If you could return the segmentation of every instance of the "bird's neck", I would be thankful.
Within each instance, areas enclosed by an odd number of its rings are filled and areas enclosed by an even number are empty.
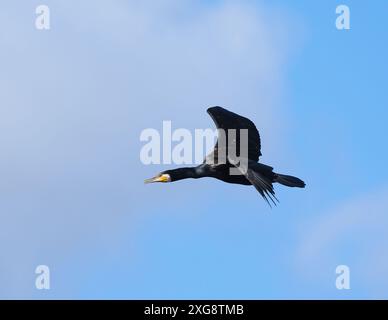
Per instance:
[[[180,168],[173,170],[174,174],[174,181],[190,178],[195,178],[193,179],[200,178],[206,176],[201,167],[201,166],[197,167],[188,167]]]

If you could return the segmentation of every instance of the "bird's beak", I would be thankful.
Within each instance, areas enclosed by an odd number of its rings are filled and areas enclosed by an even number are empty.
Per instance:
[[[163,175],[158,176],[144,180],[144,183],[148,183],[161,182],[169,182],[170,180],[168,175],[167,174],[163,174]]]

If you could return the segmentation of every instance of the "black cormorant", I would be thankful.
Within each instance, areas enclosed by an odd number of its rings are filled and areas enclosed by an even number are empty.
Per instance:
[[[213,151],[206,157],[203,163],[198,166],[194,167],[179,168],[162,172],[153,178],[145,180],[145,183],[158,182],[172,182],[183,179],[192,178],[212,177],[228,183],[247,185],[253,185],[270,206],[268,198],[276,205],[277,200],[272,184],[276,182],[289,187],[294,187],[305,188],[305,183],[298,178],[273,172],[273,168],[258,162],[261,152],[261,145],[259,133],[256,127],[252,121],[218,106],[209,108],[207,111],[215,123],[218,130],[222,130],[226,133],[222,142],[219,135]],[[240,146],[242,129],[246,129],[248,134],[247,140],[248,144],[247,157],[246,161],[241,161],[241,158],[233,157],[229,154],[231,147],[241,156]],[[231,141],[228,141],[228,136],[227,132],[234,129],[235,135]],[[231,174],[231,168],[237,168],[242,174]],[[226,154],[222,162],[220,154]]]

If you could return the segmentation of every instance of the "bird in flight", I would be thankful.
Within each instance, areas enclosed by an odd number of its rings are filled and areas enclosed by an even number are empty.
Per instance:
[[[273,183],[279,183],[288,187],[294,187],[305,188],[305,183],[300,179],[293,176],[275,173],[272,167],[258,162],[261,155],[261,143],[259,133],[256,127],[252,121],[235,113],[218,106],[206,110],[213,120],[218,130],[236,132],[232,138],[227,134],[223,135],[223,139],[219,136],[214,148],[206,157],[203,163],[195,167],[187,167],[164,171],[152,178],[145,180],[145,183],[162,182],[172,182],[189,178],[197,178],[210,177],[218,179],[228,183],[246,185],[253,185],[271,207],[271,202],[276,205],[275,201],[279,202],[275,195],[273,187]],[[242,151],[239,149],[245,145],[243,139],[242,132],[247,132],[247,150],[245,159],[241,157]],[[240,150],[240,157],[231,156],[231,151],[232,147],[235,151]],[[240,174],[231,174],[231,169],[237,170]]]

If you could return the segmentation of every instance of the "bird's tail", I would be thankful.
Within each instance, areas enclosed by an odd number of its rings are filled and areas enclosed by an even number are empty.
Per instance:
[[[283,185],[290,187],[295,187],[304,188],[305,186],[305,182],[300,179],[296,177],[288,175],[286,175],[275,173],[274,176],[274,182],[277,182]]]

